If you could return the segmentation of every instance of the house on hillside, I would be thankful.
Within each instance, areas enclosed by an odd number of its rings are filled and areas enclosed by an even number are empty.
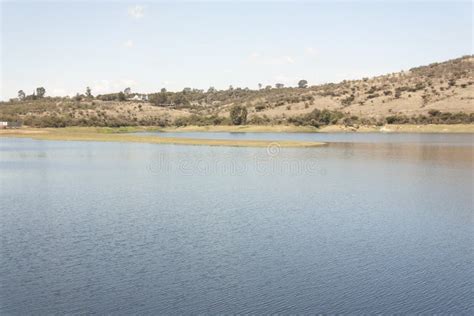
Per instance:
[[[15,128],[19,128],[23,125],[22,124],[21,122],[5,121],[0,121],[0,129]]]
[[[128,100],[133,101],[148,101],[148,95],[144,94],[135,94],[134,96],[128,99]]]

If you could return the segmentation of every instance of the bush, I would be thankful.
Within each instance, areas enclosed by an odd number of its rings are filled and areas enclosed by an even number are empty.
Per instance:
[[[433,109],[431,110],[430,111],[429,109],[428,114],[433,117],[435,116],[438,116],[441,112],[439,110]]]
[[[248,123],[254,125],[265,125],[270,123],[270,119],[268,117],[264,116],[263,117],[256,115],[255,115],[249,119]]]
[[[233,106],[230,111],[230,119],[233,125],[243,125],[246,123],[247,119],[247,108],[242,106],[236,106],[238,105],[234,106]]]
[[[341,100],[341,104],[344,106],[348,106],[349,105],[354,101],[355,97],[353,94]]]
[[[367,96],[367,100],[368,99],[376,98],[380,96],[378,93],[373,93],[375,94],[371,94]]]
[[[394,115],[386,117],[386,120],[387,124],[405,124],[410,123],[410,122],[409,118],[404,115]]]
[[[173,123],[174,125],[179,127],[184,126],[194,125],[199,126],[220,125],[224,125],[229,124],[229,120],[225,118],[214,115],[208,116],[204,116],[193,114],[193,115],[186,117],[179,117],[175,119]]]
[[[308,125],[312,126],[317,127],[324,125],[336,124],[340,119],[344,117],[344,114],[338,111],[333,111],[325,109],[321,111],[318,109],[314,109],[313,111],[305,115],[290,117],[288,120],[289,123],[296,125]]]

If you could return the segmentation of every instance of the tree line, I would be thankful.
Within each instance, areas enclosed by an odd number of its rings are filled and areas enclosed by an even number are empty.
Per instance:
[[[162,88],[159,93],[143,94],[152,99],[151,102],[157,105],[164,105],[185,104],[187,103],[183,94],[209,94],[228,91],[250,91],[250,88],[234,88],[231,84],[227,90],[218,90],[212,86],[208,88],[206,92],[202,89],[198,89],[186,87],[180,92],[168,92],[166,88]],[[100,94],[95,97],[92,93],[92,89],[88,86],[85,90],[85,93],[78,93],[72,98],[78,101],[86,99],[92,99],[96,98],[105,101],[125,101],[130,97],[137,94],[132,94],[130,86],[121,91],[114,93]],[[46,91],[45,87],[39,87],[30,95],[26,95],[23,89],[18,91],[17,98],[19,101],[40,99],[45,97]],[[308,81],[303,79],[298,82],[297,87],[303,89],[308,87]],[[261,89],[269,90],[273,88],[270,84],[264,87],[262,83],[258,83],[258,90],[263,90]],[[274,86],[275,89],[282,89],[286,86],[282,83],[276,83]]]

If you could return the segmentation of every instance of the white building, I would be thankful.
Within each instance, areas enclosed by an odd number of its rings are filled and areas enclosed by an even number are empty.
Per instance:
[[[148,95],[144,94],[136,94],[131,98],[129,98],[129,100],[134,101],[148,101]]]

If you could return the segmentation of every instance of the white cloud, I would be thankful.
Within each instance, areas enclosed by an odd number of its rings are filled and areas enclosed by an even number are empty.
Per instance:
[[[141,19],[144,15],[144,7],[140,5],[135,5],[137,6],[130,7],[128,10],[128,15],[133,18],[136,19]]]
[[[292,57],[288,56],[283,57],[285,58],[286,62],[291,64],[295,63],[295,61]]]
[[[307,47],[305,50],[306,54],[312,56],[316,55],[318,52],[315,48],[311,47]]]
[[[255,63],[266,65],[276,65],[293,64],[295,63],[295,59],[293,57],[289,56],[264,56],[257,52],[254,52],[249,56],[247,60],[250,62]]]
[[[250,55],[250,59],[256,59],[260,57],[260,53],[256,52],[254,52]]]
[[[131,40],[126,40],[128,41],[124,42],[124,46],[128,48],[130,48],[134,46],[134,42]]]

